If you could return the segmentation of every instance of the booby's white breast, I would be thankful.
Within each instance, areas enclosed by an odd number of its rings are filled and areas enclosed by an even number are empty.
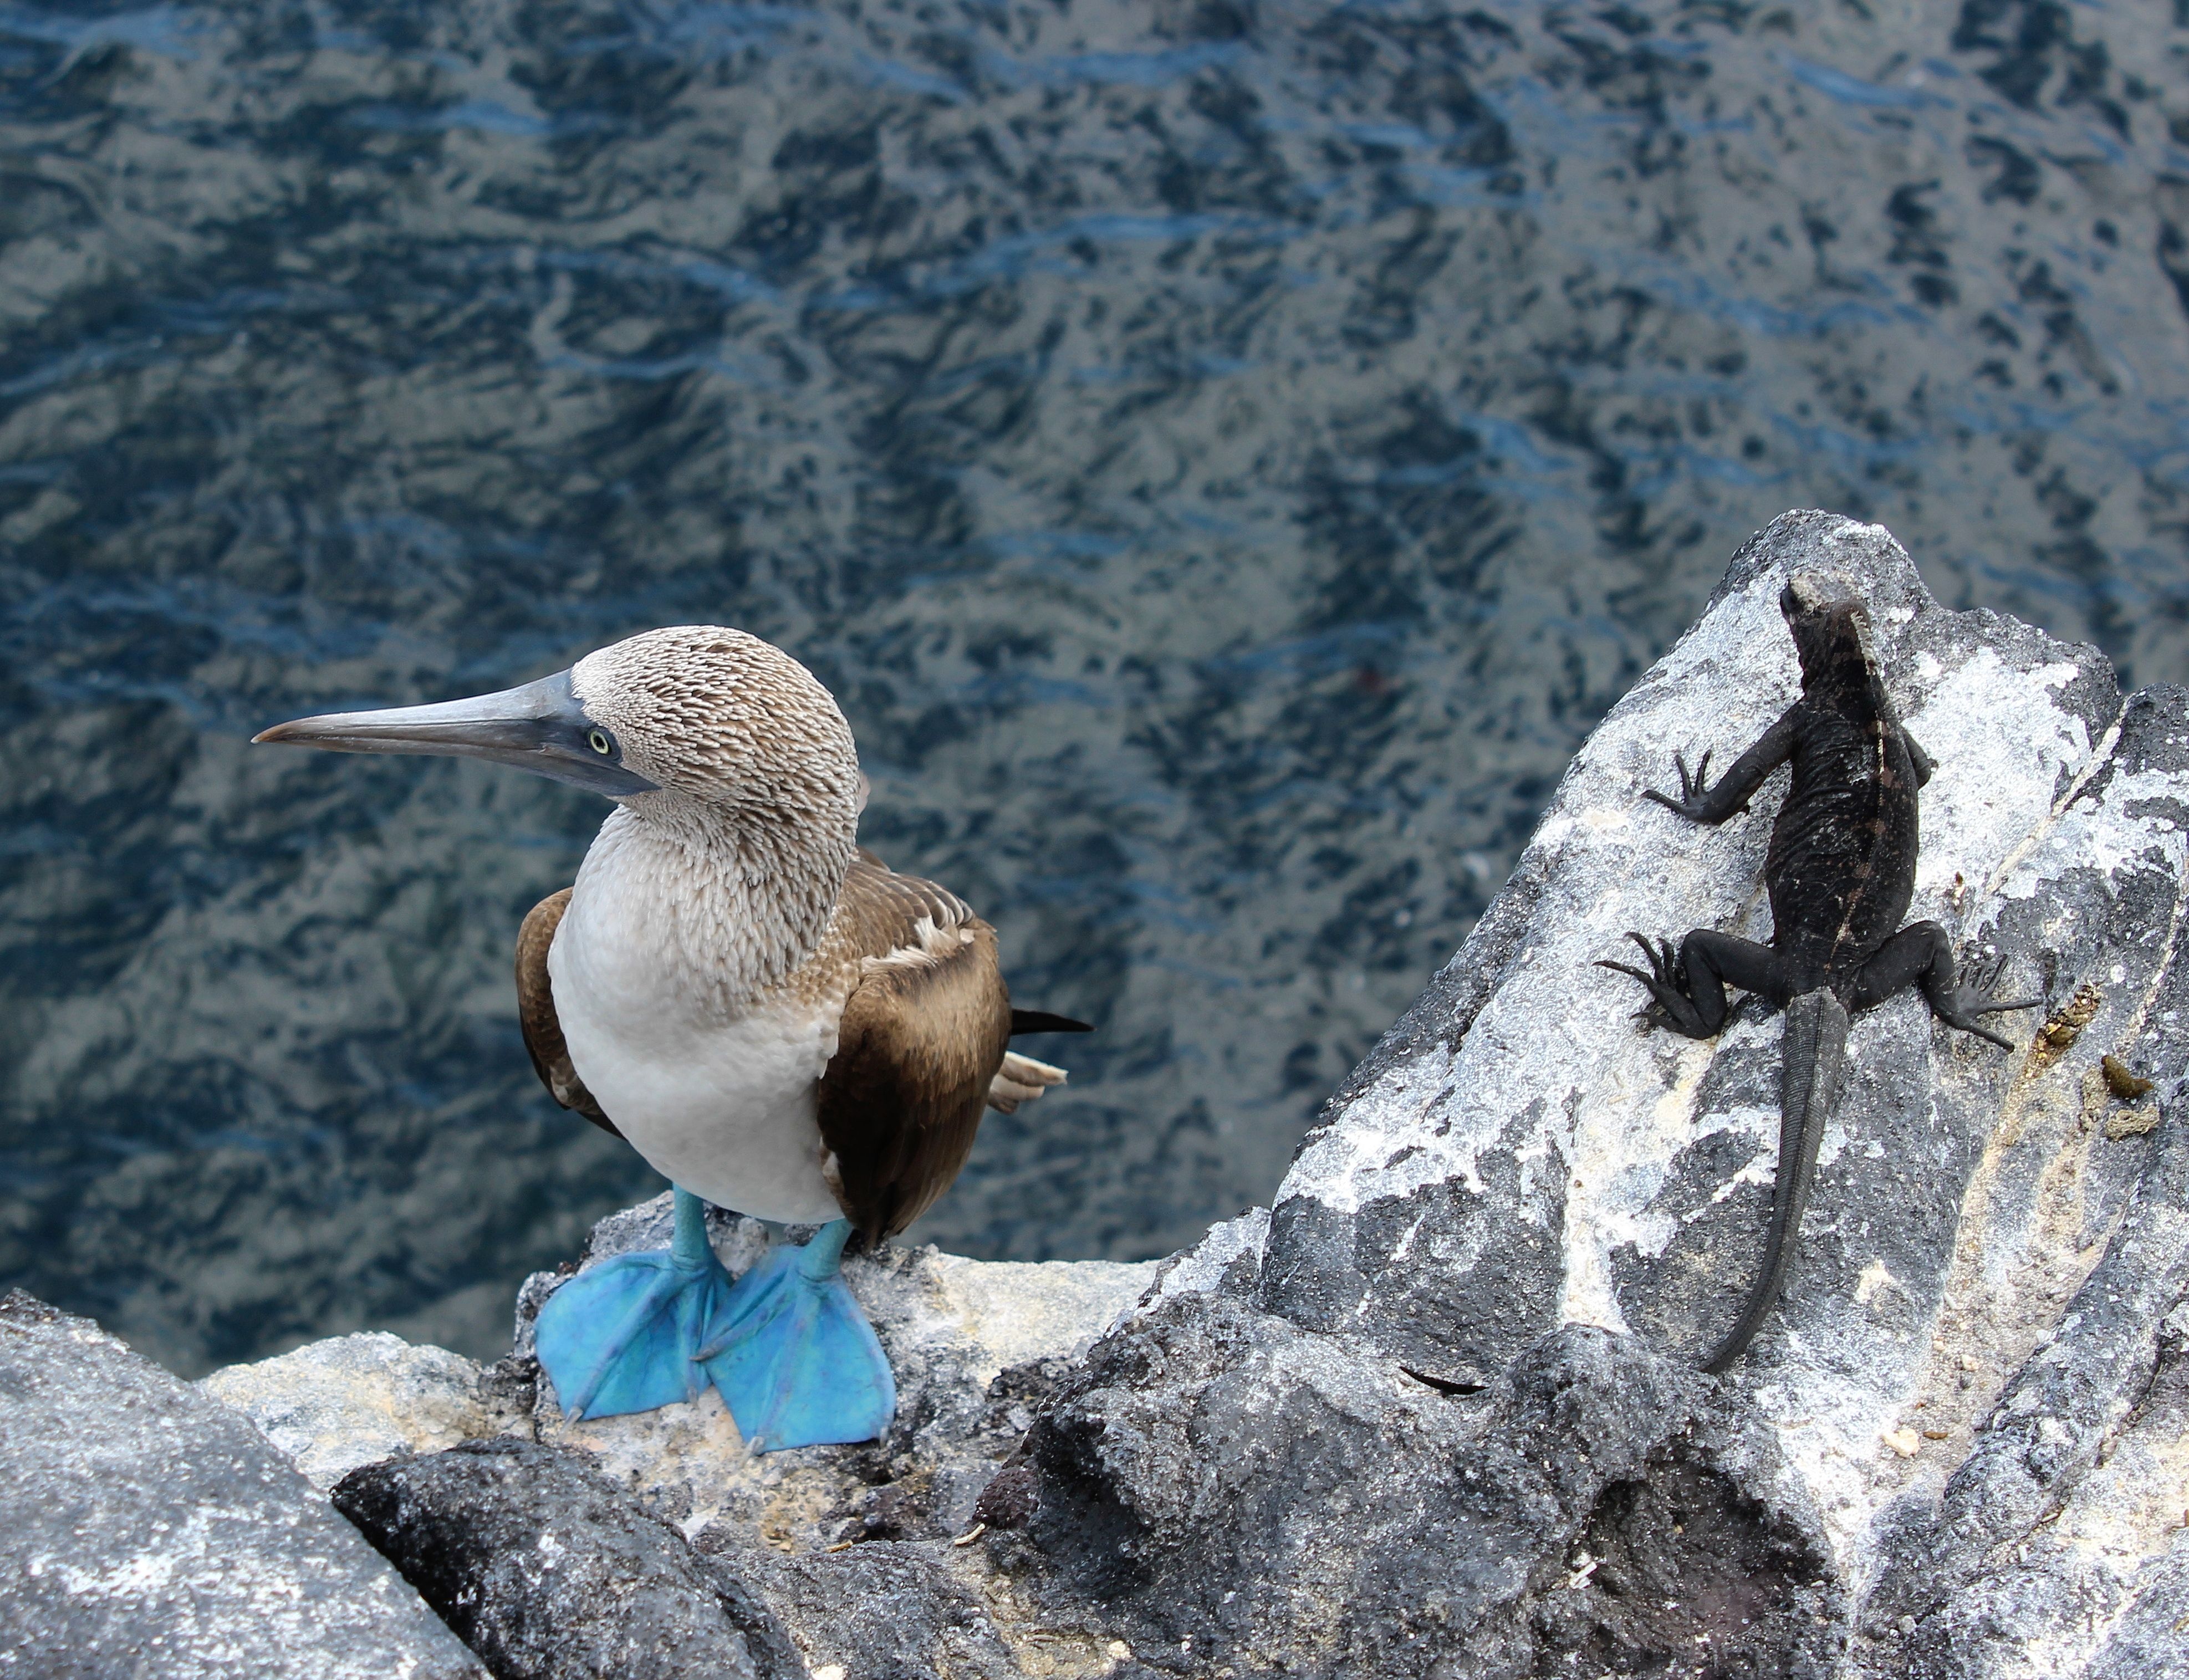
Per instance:
[[[760,1218],[794,1223],[824,1223],[842,1214],[821,1173],[824,1151],[815,1119],[817,1083],[836,1049],[841,999],[803,1003],[781,993],[737,1008],[738,947],[733,932],[695,913],[685,857],[651,840],[639,819],[622,811],[609,819],[583,864],[547,958],[554,1006],[575,1072],[624,1136],[658,1172],[712,1203]]]

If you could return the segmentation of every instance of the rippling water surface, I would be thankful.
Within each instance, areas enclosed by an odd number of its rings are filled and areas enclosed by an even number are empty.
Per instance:
[[[459,0],[45,8],[0,4],[0,1271],[189,1372],[365,1324],[492,1352],[514,1281],[657,1179],[536,1089],[515,1027],[507,959],[522,912],[568,880],[604,807],[573,791],[477,766],[247,750],[253,729],[298,712],[441,698],[521,682],[636,628],[693,619],[739,624],[790,648],[841,698],[875,788],[865,838],[897,863],[951,883],[998,924],[1016,996],[1094,1021],[1066,1093],[987,1123],[970,1170],[914,1235],[986,1257],[1149,1256],[1271,1191],[1316,1103],[1464,936],[1584,732],[1686,621],[1746,533],[1785,506],[1816,503],[1889,522],[1949,602],[1996,606],[2102,646],[2138,682],[2189,675],[2189,8],[2014,0],[1617,5],[1185,3],[716,5]]]

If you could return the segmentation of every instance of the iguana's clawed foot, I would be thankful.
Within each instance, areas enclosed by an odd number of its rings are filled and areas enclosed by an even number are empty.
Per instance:
[[[1680,794],[1677,799],[1654,789],[1643,790],[1645,797],[1692,821],[1721,820],[1708,817],[1706,802],[1710,791],[1707,772],[1711,754],[1707,749],[1691,771],[1682,753],[1674,755],[1680,783]],[[1745,803],[1736,809],[1746,810]]]
[[[2010,1052],[2016,1047],[2009,1039],[1976,1021],[1975,1016],[2039,1007],[2042,999],[2001,1000],[1988,995],[2002,976],[2008,959],[2003,955],[1983,970],[1972,970],[1967,979],[1955,987],[1943,999],[1932,998],[1933,1011],[1945,1024],[1980,1037]]]
[[[1595,964],[1641,981],[1654,999],[1651,1008],[1638,1012],[1637,1019],[1649,1020],[1660,1015],[1667,1026],[1688,1037],[1701,1038],[1711,1036],[1688,993],[1684,966],[1676,948],[1667,940],[1651,941],[1638,932],[1630,931],[1627,936],[1641,948],[1650,966],[1649,973],[1629,964],[1602,959]]]
[[[1695,818],[1708,791],[1707,772],[1711,753],[1707,749],[1691,772],[1683,755],[1676,752],[1675,762],[1680,781],[1680,793],[1677,799],[1654,789],[1644,789],[1644,797],[1691,819]]]

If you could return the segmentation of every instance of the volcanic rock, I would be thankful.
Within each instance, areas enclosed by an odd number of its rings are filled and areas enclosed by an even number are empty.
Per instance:
[[[136,1355],[88,1321],[62,1314],[18,1289],[0,1300],[0,1672],[59,1680],[141,1674],[171,1680],[248,1675],[315,1680],[473,1680],[484,1672],[398,1575],[243,1416]]]
[[[527,1282],[515,1354],[491,1375],[443,1372],[436,1401],[371,1437],[422,1447],[443,1418],[513,1413],[518,1431],[595,1459],[506,1442],[355,1472],[344,1498],[406,1564],[443,1548],[482,1650],[516,1650],[503,1622],[539,1615],[529,1649],[635,1650],[614,1595],[556,1592],[512,1561],[577,1528],[529,1514],[546,1488],[585,1488],[589,1580],[608,1583],[636,1536],[728,1661],[765,1673],[772,1626],[814,1674],[1315,1676],[1469,1680],[1570,1674],[2133,1680],[2189,1672],[2189,973],[2180,948],[2189,886],[2189,693],[2158,687],[2123,700],[2106,659],[1997,614],[1943,608],[1883,529],[1807,511],[1785,515],[1742,548],[1699,621],[1609,715],[1577,755],[1511,879],[1453,959],[1331,1100],[1274,1198],[1157,1267],[1004,1267],[894,1249],[846,1267],[898,1371],[900,1414],[883,1442],[748,1457],[714,1395],[642,1417],[571,1423],[530,1360],[529,1323],[563,1273]],[[1721,829],[1698,828],[1641,797],[1672,783],[1675,750],[1728,764],[1795,698],[1798,671],[1777,600],[1795,571],[1829,572],[1867,602],[1888,689],[1937,771],[1921,793],[1922,845],[1910,917],[1936,919],[2000,994],[2042,999],[2002,1025],[2011,1052],[1942,1027],[1912,991],[1857,1016],[1789,1288],[1745,1359],[1721,1379],[1696,1366],[1735,1315],[1761,1254],[1775,1164],[1780,1023],[1753,1002],[1711,1042],[1683,1040],[1635,1015],[1639,988],[1604,968],[1632,930],[1675,939],[1694,925],[1769,937],[1761,867],[1783,777]],[[602,1222],[585,1260],[667,1242],[666,1197]],[[224,1377],[268,1427],[331,1464],[326,1433]],[[758,1253],[759,1227],[723,1217],[713,1237],[733,1270]]]
[[[1575,758],[1513,875],[1459,953],[1339,1092],[1303,1145],[1270,1211],[1215,1230],[1063,1385],[1028,1437],[1010,1502],[1031,1516],[986,1541],[997,1564],[1054,1615],[1084,1605],[1150,1665],[1183,1672],[1492,1677],[1573,1673],[2157,1676],[2189,1667],[2189,1474],[2180,1455],[2189,1252],[2183,1113],[2189,984],[2180,948],[2189,817],[2189,694],[2160,687],[2122,703],[2106,660],[1998,615],[1942,608],[1886,531],[1815,512],[1785,515],[1740,552],[1700,621],[1609,714]],[[1913,991],[1857,1017],[1790,1287],[1744,1362],[1715,1382],[1694,1366],[1734,1316],[1760,1256],[1775,1157],[1779,1021],[1756,1007],[1711,1042],[1687,1041],[1632,1018],[1640,988],[1600,967],[1631,929],[1674,938],[1697,925],[1768,937],[1760,866],[1784,777],[1721,829],[1698,828],[1640,797],[1673,783],[1674,749],[1729,763],[1798,692],[1778,595],[1795,570],[1833,573],[1868,603],[1891,693],[1937,771],[1921,795],[1922,847],[1912,915],[1943,921],[1966,961],[2000,964],[2000,994],[2042,996],[2007,1053],[1940,1026]],[[2109,1054],[2157,1087],[2148,1114],[2125,1128],[2100,1061]]]

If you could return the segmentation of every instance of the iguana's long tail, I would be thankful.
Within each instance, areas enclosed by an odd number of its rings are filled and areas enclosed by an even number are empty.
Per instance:
[[[1763,1262],[1737,1323],[1704,1362],[1704,1371],[1722,1374],[1743,1355],[1774,1306],[1790,1273],[1793,1252],[1812,1187],[1821,1139],[1841,1087],[1849,1015],[1830,988],[1820,988],[1793,998],[1785,1011],[1780,1136],[1773,1210]]]

